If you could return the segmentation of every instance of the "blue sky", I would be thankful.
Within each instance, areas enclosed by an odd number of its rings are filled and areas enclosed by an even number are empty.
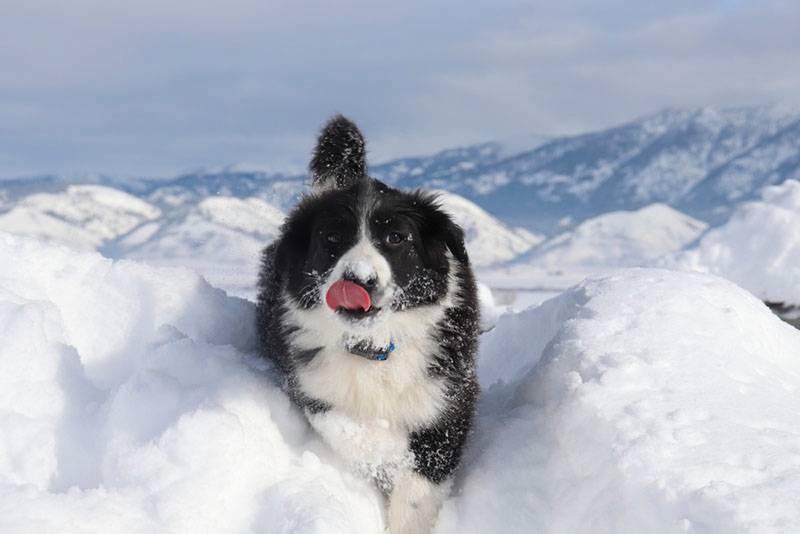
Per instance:
[[[0,0],[0,177],[42,173],[98,172],[165,176],[191,169],[240,163],[269,168],[303,168],[319,125],[333,112],[343,112],[357,120],[370,139],[370,157],[375,161],[473,142],[538,134],[564,134],[605,127],[661,108],[772,103],[800,105],[800,3],[795,0],[676,0],[668,2],[600,1],[523,2],[511,0],[366,2],[236,0],[179,2],[172,0]]]

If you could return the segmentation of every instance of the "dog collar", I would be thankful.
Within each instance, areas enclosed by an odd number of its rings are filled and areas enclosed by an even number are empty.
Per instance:
[[[383,361],[387,360],[389,356],[396,348],[394,342],[390,340],[388,347],[375,347],[368,340],[364,340],[347,347],[349,352],[352,354],[360,356],[369,360],[379,361]]]

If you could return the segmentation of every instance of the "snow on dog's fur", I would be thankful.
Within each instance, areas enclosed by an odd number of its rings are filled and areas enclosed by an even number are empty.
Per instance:
[[[323,128],[310,167],[314,188],[288,216],[279,238],[265,250],[259,281],[258,326],[263,356],[272,359],[284,376],[286,391],[329,445],[355,469],[373,478],[388,498],[387,520],[391,533],[431,531],[449,480],[458,464],[472,420],[478,389],[474,366],[478,329],[478,305],[475,285],[460,228],[438,206],[435,196],[419,192],[401,192],[367,176],[364,139],[354,123],[338,115]]]

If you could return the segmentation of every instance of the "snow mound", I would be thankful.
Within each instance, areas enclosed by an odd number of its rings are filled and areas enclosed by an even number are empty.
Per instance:
[[[271,383],[267,368],[252,356],[254,311],[251,303],[227,296],[185,269],[153,268],[127,261],[113,262],[96,254],[80,253],[0,233],[0,293],[0,471],[0,532],[244,532],[255,530],[274,532],[375,532],[380,524],[379,501],[371,488],[323,459],[326,453],[282,392]]]
[[[493,331],[484,336],[479,371],[484,390],[478,426],[459,484],[459,495],[448,501],[440,519],[440,532],[480,533],[485,532],[787,532],[800,530],[800,509],[796,503],[800,480],[800,332],[781,322],[756,298],[731,283],[708,275],[637,269],[591,279],[537,308],[504,317]]]
[[[543,241],[544,237],[522,229],[512,229],[491,215],[476,204],[461,196],[444,191],[437,191],[441,206],[449,213],[465,232],[465,241],[473,266],[482,267],[509,260],[529,250],[535,245]]]
[[[370,533],[383,531],[382,498],[371,485],[349,474],[309,428],[274,382],[270,367],[253,355],[253,305],[213,288],[187,269],[154,267],[0,234],[0,441],[0,532],[191,532]],[[757,299],[729,282],[706,275],[653,270],[633,270],[590,280],[537,308],[504,317],[483,339],[479,371],[484,390],[475,433],[451,497],[442,511],[438,532],[630,532],[799,530],[800,512],[794,500],[800,489],[800,333],[774,317]]]
[[[735,210],[728,222],[707,232],[693,248],[663,260],[664,265],[720,275],[733,281],[765,300],[800,305],[800,180],[788,180],[782,184],[765,188],[761,194],[761,200],[742,204]]]
[[[125,233],[144,222],[158,217],[161,213],[157,208],[136,197],[114,188],[95,185],[72,185],[58,193],[38,193],[26,197],[0,216],[0,230],[12,233],[34,237],[44,240],[68,245],[83,250],[92,250]]]
[[[696,238],[706,229],[707,225],[664,204],[656,203],[634,211],[623,211],[611,212],[585,221],[572,230],[554,237],[513,262],[517,264],[532,264],[546,268],[566,269],[586,266],[625,267],[638,266],[661,255],[681,249]]]

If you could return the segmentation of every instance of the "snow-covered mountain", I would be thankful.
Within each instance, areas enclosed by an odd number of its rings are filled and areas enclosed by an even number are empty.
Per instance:
[[[427,156],[404,158],[370,166],[373,176],[403,188],[445,189],[465,197],[509,225],[553,235],[561,231],[565,220],[571,226],[604,212],[619,210],[633,210],[659,201],[714,225],[725,220],[735,202],[754,199],[762,186],[780,183],[790,178],[800,178],[800,113],[772,107],[718,108],[667,110],[608,129],[580,135],[487,143],[448,150]],[[232,167],[189,173],[170,180],[125,179],[91,175],[84,180],[120,188],[160,208],[197,203],[209,196],[258,197],[285,211],[296,202],[307,181],[304,175],[273,173]],[[31,192],[64,189],[67,182],[51,177],[0,182],[0,212]]]
[[[158,218],[161,214],[159,209],[136,197],[120,190],[98,185],[70,185],[61,191],[32,194],[24,197],[7,211],[0,214],[0,230],[35,237],[47,241],[62,243],[82,250],[93,250],[133,229],[143,223]]]
[[[106,246],[103,251],[111,257],[127,257],[153,260],[187,258],[204,258],[219,261],[238,261],[242,258],[258,257],[260,250],[268,243],[274,239],[285,216],[283,212],[268,203],[256,198],[241,199],[233,197],[209,197],[186,209],[166,217],[146,223]]]
[[[541,302],[593,274],[608,272],[621,267],[635,267],[647,265],[661,256],[679,251],[694,241],[707,229],[708,225],[664,204],[656,203],[637,210],[610,212],[587,220],[572,229],[550,238],[508,262],[479,270],[478,277],[492,288],[504,303],[518,309]]]
[[[731,109],[666,110],[607,130],[537,142],[527,149],[510,154],[491,144],[444,152],[427,159],[404,159],[373,167],[376,176],[406,187],[434,187],[448,189],[470,199],[508,223],[553,233],[564,216],[576,223],[597,214],[620,209],[634,209],[656,202],[663,202],[701,219],[716,223],[724,219],[732,202],[753,198],[761,187],[800,176],[800,113],[765,107],[747,107]]]
[[[627,267],[638,266],[667,253],[682,249],[706,230],[707,224],[675,210],[664,204],[656,203],[634,211],[619,211],[607,213],[585,221],[573,229],[548,240],[528,253],[514,259],[513,265],[533,265],[548,269],[558,269],[606,267]]]
[[[444,200],[465,230],[472,259],[492,288],[544,288],[547,292],[563,289],[601,266],[635,265],[680,248],[697,237],[705,223],[720,224],[741,202],[757,199],[762,186],[800,177],[800,114],[761,107],[729,109],[668,110],[603,131],[561,138],[529,138],[522,141],[488,143],[370,166],[373,175],[399,187],[447,190]],[[154,263],[190,265],[214,283],[239,295],[251,295],[259,248],[273,237],[279,220],[307,189],[307,177],[235,167],[189,173],[167,181],[97,175],[0,180],[0,230],[35,236],[85,249],[97,249],[112,257],[134,257]]]
[[[99,249],[104,255],[114,258],[128,258],[142,260],[150,264],[188,267],[201,274],[210,282],[235,295],[251,298],[255,298],[255,285],[262,249],[276,237],[285,215],[281,210],[258,198],[208,197],[195,204],[188,203],[166,211],[166,216],[141,225],[127,234]]]

